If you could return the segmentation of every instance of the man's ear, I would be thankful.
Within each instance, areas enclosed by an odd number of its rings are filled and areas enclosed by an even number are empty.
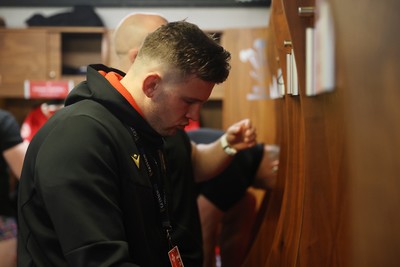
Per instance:
[[[160,76],[156,73],[149,73],[143,81],[143,86],[142,86],[144,94],[148,97],[150,98],[153,97],[154,94],[156,89],[157,89],[158,85],[160,82]]]
[[[133,48],[128,51],[128,55],[130,63],[133,63],[137,56],[139,49],[137,48]]]

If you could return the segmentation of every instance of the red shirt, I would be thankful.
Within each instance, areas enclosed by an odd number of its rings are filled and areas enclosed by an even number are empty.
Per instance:
[[[30,111],[30,112],[25,119],[21,127],[21,135],[24,140],[31,141],[33,137],[36,133],[45,123],[48,119],[48,118],[42,111],[41,106],[39,106]]]

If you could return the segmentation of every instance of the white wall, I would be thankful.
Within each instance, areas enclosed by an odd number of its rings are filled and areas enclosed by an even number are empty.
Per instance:
[[[260,7],[254,8],[200,8],[202,7],[194,8],[142,8],[134,7],[112,8],[102,7],[104,8],[96,8],[96,12],[102,19],[106,27],[111,28],[115,28],[119,21],[126,15],[132,12],[154,12],[162,15],[171,21],[186,19],[190,22],[197,24],[200,28],[210,30],[218,30],[230,28],[264,27],[268,25],[269,15],[269,8]],[[70,12],[73,8],[27,8],[5,7],[0,7],[0,17],[4,18],[8,27],[13,28],[27,27],[25,21],[35,14],[41,14],[46,17],[64,12]]]

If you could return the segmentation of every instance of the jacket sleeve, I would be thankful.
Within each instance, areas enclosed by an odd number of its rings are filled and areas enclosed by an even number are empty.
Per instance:
[[[35,182],[55,230],[60,246],[69,266],[80,267],[94,266],[98,267],[107,266],[136,266],[130,258],[123,220],[123,216],[120,206],[120,183],[119,179],[116,143],[103,125],[92,118],[80,115],[64,121],[62,126],[56,127],[46,140],[39,153],[37,161]]]

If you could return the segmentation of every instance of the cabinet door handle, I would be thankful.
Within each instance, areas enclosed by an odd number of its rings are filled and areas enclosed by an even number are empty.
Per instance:
[[[309,17],[314,16],[315,10],[316,9],[312,6],[308,6],[306,7],[298,7],[298,15],[302,17]]]

